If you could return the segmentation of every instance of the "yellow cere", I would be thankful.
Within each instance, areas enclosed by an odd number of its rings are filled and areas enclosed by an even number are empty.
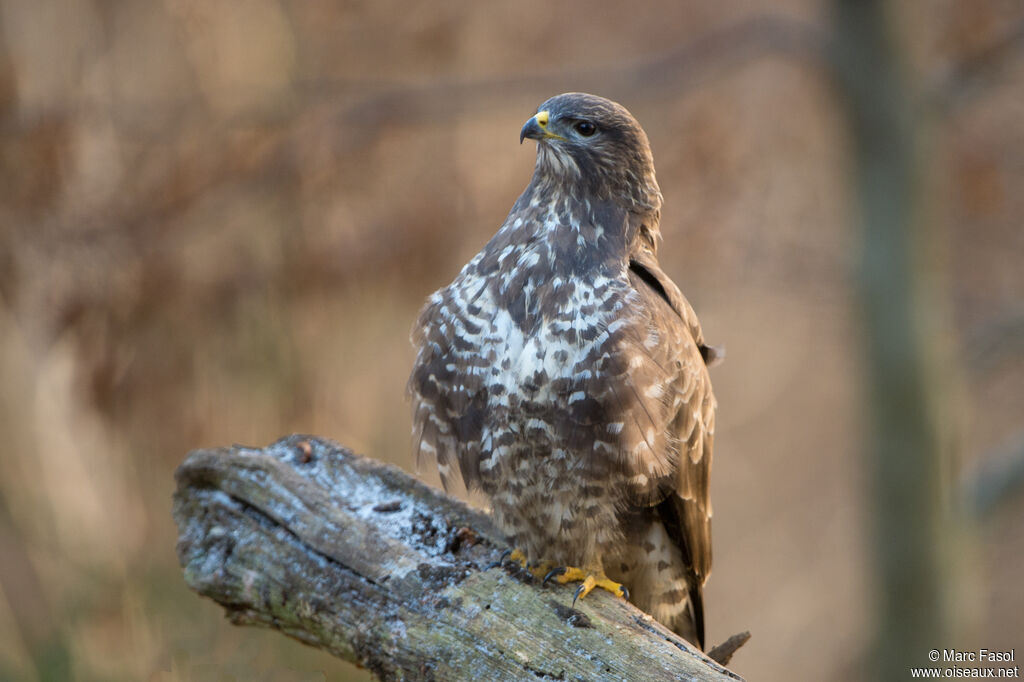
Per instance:
[[[550,116],[549,111],[545,110],[537,113],[534,117],[534,119],[538,125],[544,132],[544,138],[548,139],[555,138],[553,139],[565,140],[566,138],[556,133],[552,132],[547,129],[547,126],[550,120]]]

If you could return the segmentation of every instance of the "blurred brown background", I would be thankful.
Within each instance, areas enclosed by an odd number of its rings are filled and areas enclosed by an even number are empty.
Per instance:
[[[176,563],[170,505],[174,469],[190,449],[238,442],[260,446],[291,432],[317,433],[412,470],[404,382],[413,357],[407,334],[423,299],[452,278],[498,227],[533,169],[534,145],[517,145],[518,129],[542,99],[565,90],[587,90],[619,100],[635,114],[650,135],[665,201],[661,262],[693,302],[710,341],[728,346],[728,360],[712,374],[720,405],[714,478],[715,566],[706,595],[711,643],[747,628],[754,634],[733,663],[749,680],[860,680],[871,631],[872,586],[863,437],[861,330],[852,285],[858,238],[851,212],[845,121],[822,48],[829,27],[824,5],[809,0],[772,3],[663,0],[629,8],[610,2],[422,3],[304,0],[2,0],[0,12],[0,678],[103,680],[364,680],[367,674],[272,632],[230,627],[215,605],[188,592]],[[953,490],[1021,448],[1024,408],[1024,61],[1019,47],[1024,6],[1012,0],[941,0],[899,4],[895,16],[930,137],[928,210],[956,388],[947,395],[960,459]],[[963,550],[957,586],[961,639],[934,646],[1022,647],[1024,503],[1018,496],[979,518]]]

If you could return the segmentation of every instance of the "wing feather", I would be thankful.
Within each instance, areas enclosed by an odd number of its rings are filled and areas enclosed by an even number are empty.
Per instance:
[[[663,427],[674,443],[674,471],[660,482],[662,494],[655,502],[657,512],[670,536],[679,548],[687,571],[692,613],[699,637],[703,642],[703,605],[702,588],[710,572],[712,559],[709,482],[714,435],[715,402],[707,370],[706,357],[720,357],[716,349],[706,346],[701,329],[692,308],[675,285],[664,273],[649,250],[643,249],[630,262],[630,280],[644,301],[650,323],[666,336],[652,351],[660,361],[652,364],[670,368],[668,377],[662,377],[671,389],[667,400],[672,406]],[[651,381],[649,372],[633,379],[641,384],[635,388],[642,394],[644,381]],[[638,504],[650,503],[643,495],[636,498]]]
[[[419,350],[406,388],[413,405],[414,441],[418,467],[425,457],[435,457],[445,490],[453,490],[460,481],[469,491],[479,486],[480,448],[486,393],[479,376],[472,368],[485,362],[476,352],[459,352],[460,333],[465,333],[465,328],[459,329],[459,319],[449,289],[443,289],[432,296],[424,307],[413,329],[412,343]]]

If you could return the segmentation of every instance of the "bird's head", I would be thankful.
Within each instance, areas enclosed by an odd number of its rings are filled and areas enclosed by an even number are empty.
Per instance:
[[[639,211],[658,210],[661,204],[661,195],[655,177],[653,161],[647,136],[633,116],[621,105],[605,98],[583,93],[565,93],[545,101],[521,129],[520,141],[528,138],[538,141],[537,161],[533,180],[540,185],[550,185],[584,199],[613,200]]]

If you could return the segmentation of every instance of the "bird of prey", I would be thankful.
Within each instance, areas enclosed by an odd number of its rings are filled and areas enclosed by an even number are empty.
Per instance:
[[[533,177],[496,234],[449,285],[431,295],[412,331],[417,353],[409,384],[414,416],[414,442],[419,455],[435,456],[445,488],[459,481],[489,497],[494,518],[516,549],[512,557],[531,570],[561,582],[579,582],[578,598],[597,586],[624,597],[700,647],[704,645],[703,587],[711,567],[709,480],[716,408],[707,368],[722,352],[706,344],[693,308],[657,263],[661,198],[647,136],[629,111],[615,102],[589,94],[567,93],[546,100],[521,129],[520,138],[538,142]]]

